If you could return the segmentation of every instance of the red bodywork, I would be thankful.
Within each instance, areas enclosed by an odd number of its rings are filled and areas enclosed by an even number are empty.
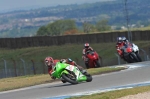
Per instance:
[[[126,52],[131,53],[133,51],[131,47],[127,47],[129,48],[126,48]]]
[[[125,44],[127,45],[123,46],[124,52],[128,53],[132,53],[133,52],[132,45],[130,44]]]
[[[89,62],[89,68],[96,68],[96,62],[99,61],[99,56],[97,52],[95,51],[87,51],[86,54],[86,56],[89,60],[88,64]]]

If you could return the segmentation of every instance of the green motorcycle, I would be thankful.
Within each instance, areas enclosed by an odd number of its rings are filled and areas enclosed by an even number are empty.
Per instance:
[[[72,84],[78,84],[78,83],[83,81],[90,82],[92,81],[92,76],[90,74],[86,75],[82,74],[80,70],[75,66],[68,64],[60,62],[58,62],[57,61],[56,66],[53,67],[53,69],[52,76],[59,79],[62,79],[66,82],[68,82]]]

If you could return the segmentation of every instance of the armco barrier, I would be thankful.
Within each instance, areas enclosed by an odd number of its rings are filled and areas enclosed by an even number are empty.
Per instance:
[[[8,48],[12,49],[19,48],[31,47],[46,46],[57,45],[61,45],[69,43],[72,43],[79,44],[87,42],[92,43],[103,43],[112,42],[116,42],[116,38],[119,36],[124,36],[128,37],[128,35],[127,31],[123,32],[117,32],[101,33],[85,34],[72,35],[56,36],[42,36],[28,37],[12,38],[0,38],[0,47],[3,48]],[[150,40],[150,31],[132,31],[132,39],[133,41],[144,40]]]

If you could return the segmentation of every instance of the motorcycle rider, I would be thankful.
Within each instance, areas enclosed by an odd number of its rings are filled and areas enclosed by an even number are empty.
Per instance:
[[[46,66],[48,67],[48,72],[50,76],[52,79],[57,79],[50,74],[53,72],[53,68],[56,64],[56,63],[60,61],[60,60],[55,59],[57,60],[55,60],[51,57],[49,56],[47,57],[46,57],[44,61]]]
[[[133,47],[134,46],[138,46],[134,44],[135,43],[130,42],[125,38],[127,37],[122,37],[123,43],[124,41],[124,46],[129,45]],[[134,53],[136,54],[138,59],[139,59],[139,62],[143,61],[142,60],[139,55],[138,53]],[[128,61],[126,59],[123,60]]]
[[[120,57],[126,61],[126,60],[123,56],[123,52],[121,48],[124,46],[128,45],[126,44],[132,44],[125,38],[127,37],[117,37],[116,49],[118,54],[119,54]]]
[[[86,68],[89,68],[88,61],[89,63],[89,60],[86,56],[86,52],[90,50],[93,51],[93,48],[89,46],[89,43],[85,43],[84,46],[82,53],[82,58],[84,61]]]
[[[51,75],[53,71],[53,67],[57,64],[56,63],[60,61],[60,60],[55,59],[55,60],[51,57],[49,56],[45,58],[45,64],[48,68],[48,72],[51,78],[55,80],[56,78]],[[63,79],[60,80],[64,83],[65,83],[67,82]]]
[[[132,46],[132,43],[128,42],[130,41],[125,38],[127,37],[122,37],[122,41],[123,41],[125,47],[127,44],[131,44]]]
[[[90,75],[85,71],[87,70],[84,70],[84,68],[80,66],[74,61],[70,58],[66,58],[68,59],[62,59],[59,61],[66,63],[77,67],[82,73],[82,74],[86,75]]]
[[[69,58],[65,60],[66,59],[60,59],[62,60],[55,59],[55,61],[52,57],[48,56],[49,57],[46,57],[44,61],[45,61],[45,64],[48,68],[48,72],[50,76],[52,79],[57,79],[51,75],[53,71],[53,67],[55,66],[57,62],[63,62],[76,66],[78,66],[79,69],[83,74],[88,75],[89,75],[86,71],[85,69],[84,71],[82,67],[79,67],[79,65],[77,65],[75,61],[73,61]],[[62,79],[61,80],[64,84],[66,81]]]

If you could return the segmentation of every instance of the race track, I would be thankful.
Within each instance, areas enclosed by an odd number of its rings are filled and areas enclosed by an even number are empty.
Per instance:
[[[100,91],[100,90],[113,89],[118,87],[119,88],[127,87],[128,86],[133,87],[131,86],[141,85],[145,82],[149,82],[144,84],[148,84],[147,85],[149,84],[150,80],[150,61],[145,61],[147,62],[142,62],[131,64],[124,64],[120,66],[125,66],[130,67],[126,70],[125,70],[117,72],[105,74],[93,76],[93,81],[91,82],[86,82],[75,85],[72,85],[68,83],[57,82],[46,84],[39,85],[31,87],[24,88],[10,91],[0,92],[0,99],[53,99],[51,98],[55,99],[56,97],[71,96],[77,95],[88,94]],[[112,68],[116,67],[117,66],[112,66]],[[57,99],[59,99],[58,97]]]

